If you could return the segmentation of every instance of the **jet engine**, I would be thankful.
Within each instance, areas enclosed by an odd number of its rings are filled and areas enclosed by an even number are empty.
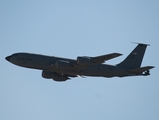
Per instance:
[[[77,64],[86,65],[88,65],[92,63],[92,62],[91,58],[87,57],[77,57]]]
[[[58,60],[55,64],[56,68],[61,69],[66,69],[70,68],[70,65],[68,61]]]
[[[55,81],[65,81],[69,79],[67,75],[58,74],[54,72],[46,71],[42,71],[42,77],[48,79],[53,79]]]

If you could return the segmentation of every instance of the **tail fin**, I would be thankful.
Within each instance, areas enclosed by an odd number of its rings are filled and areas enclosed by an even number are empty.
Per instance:
[[[127,56],[125,60],[118,64],[117,66],[123,67],[129,69],[140,68],[144,55],[146,48],[148,45],[147,44],[143,44],[139,43],[135,49]]]

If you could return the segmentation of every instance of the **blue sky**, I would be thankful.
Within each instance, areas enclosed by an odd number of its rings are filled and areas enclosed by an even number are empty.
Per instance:
[[[159,17],[158,13],[159,9],[159,2],[156,0],[136,0],[132,1],[116,0],[99,0],[101,1],[90,0],[70,1],[72,0],[63,1],[48,0],[44,1],[36,0],[22,0],[0,0],[0,49],[1,53],[0,57],[1,61],[0,90],[0,120],[22,120],[32,120],[36,119],[43,120],[43,119],[50,120],[54,119],[59,120],[68,120],[72,119],[81,120],[96,120],[98,119],[103,120],[107,119],[112,120],[135,120],[151,120],[149,119],[158,120],[159,118],[159,78],[158,74],[159,58],[158,54],[159,42]],[[26,52],[35,53],[72,58],[76,59],[77,56],[95,56],[117,52],[124,54],[122,56],[106,62],[109,64],[116,64],[122,61],[136,46],[136,45],[129,42],[139,42],[151,44],[149,48],[148,46],[143,62],[141,66],[152,65],[156,67],[151,70],[151,75],[146,77],[106,78],[95,78],[91,77],[83,78],[77,78],[64,82],[57,82],[50,80],[43,79],[39,70],[28,69],[16,66],[6,61],[5,57],[17,52]]]

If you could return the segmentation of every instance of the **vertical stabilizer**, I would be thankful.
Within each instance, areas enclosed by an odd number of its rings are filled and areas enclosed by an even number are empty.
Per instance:
[[[125,60],[118,64],[117,66],[123,67],[129,69],[140,68],[144,55],[146,48],[148,45],[147,44],[143,44],[139,43],[135,49],[127,56]]]

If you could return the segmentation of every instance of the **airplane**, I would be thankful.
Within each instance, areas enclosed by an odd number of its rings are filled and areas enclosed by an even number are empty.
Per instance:
[[[130,54],[121,62],[119,64],[113,65],[104,64],[105,61],[121,56],[123,54],[117,53],[113,53],[99,56],[95,57],[82,56],[78,56],[77,59],[71,59],[59,57],[42,55],[41,54],[23,53],[16,53],[6,57],[5,59],[10,62],[16,65],[23,67],[35,69],[42,70],[42,77],[48,79],[52,79],[55,81],[65,81],[75,77],[82,76],[103,77],[111,78],[112,77],[116,77],[137,76],[145,76],[150,75],[150,69],[154,68],[154,66],[150,66],[140,67],[145,53],[146,47],[147,49],[148,44],[138,43],[136,44],[138,44]]]

